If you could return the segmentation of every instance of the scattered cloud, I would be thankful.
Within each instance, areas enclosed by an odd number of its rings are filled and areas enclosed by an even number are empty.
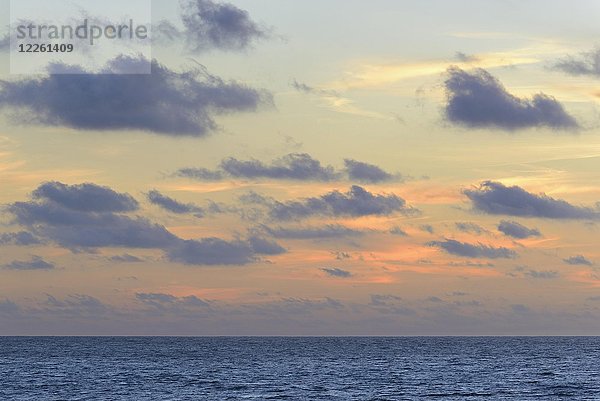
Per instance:
[[[269,37],[268,30],[252,20],[248,12],[228,3],[219,3],[208,0],[183,0],[182,5],[182,21],[185,29],[182,33],[185,39],[188,48],[191,52],[200,53],[213,49],[232,51],[238,51],[250,48],[255,42]],[[173,34],[173,27],[168,30]]]
[[[600,211],[591,208],[576,206],[572,205],[565,201],[552,198],[544,194],[537,195],[528,192],[517,186],[508,187],[498,182],[485,181],[478,187],[471,189],[465,190],[464,193],[472,202],[475,210],[489,214],[498,215],[505,215],[525,217],[534,217],[554,219],[596,219],[600,217]]]
[[[498,80],[486,71],[482,69],[476,69],[471,72],[465,71],[457,67],[452,67],[447,70],[448,77],[445,82],[447,101],[445,112],[447,119],[452,122],[474,128],[480,128],[489,127],[513,131],[519,129],[534,127],[546,127],[554,129],[573,129],[578,127],[576,120],[566,112],[562,105],[554,98],[541,93],[534,95],[532,99],[523,99],[510,94]]]
[[[90,183],[86,183],[77,185],[68,185],[58,182],[48,182],[39,186],[32,194],[34,199],[46,200],[71,210],[85,212],[125,212],[134,211],[139,208],[138,202],[128,194],[118,193],[110,188]]]
[[[203,209],[196,205],[190,203],[186,204],[180,202],[174,199],[164,195],[156,190],[151,190],[147,195],[147,199],[153,204],[158,206],[165,210],[169,211],[176,214],[193,214],[197,217],[203,217],[205,213]]]
[[[249,244],[252,249],[256,254],[269,255],[279,255],[287,252],[287,250],[277,243],[261,237],[259,236],[250,236],[248,239]]]
[[[0,245],[13,245],[22,246],[39,245],[44,243],[42,241],[31,233],[24,231],[12,233],[6,233],[0,234]]]
[[[20,261],[16,260],[3,266],[5,269],[12,270],[24,271],[45,270],[51,270],[55,268],[54,264],[47,262],[38,256],[34,256],[31,260],[25,261]]]
[[[417,213],[417,210],[407,205],[405,200],[394,194],[374,194],[359,186],[352,186],[349,191],[345,193],[334,191],[318,197],[306,198],[297,201],[281,202],[276,201],[270,204],[270,216],[277,220],[292,220],[306,218],[314,216],[332,216],[336,217],[343,216],[357,217],[368,216],[385,216],[397,213],[409,215]]]
[[[582,255],[577,255],[562,260],[569,265],[579,265],[592,266],[595,264],[594,263]]]
[[[480,226],[474,223],[470,222],[456,222],[455,225],[456,229],[462,232],[471,233],[478,235],[480,235],[486,231],[485,229],[484,229]]]
[[[430,246],[438,247],[450,254],[466,257],[495,259],[502,258],[512,259],[517,257],[517,253],[514,251],[504,247],[495,247],[479,243],[475,244],[465,243],[451,239],[447,239],[443,241],[434,241],[427,244]]]
[[[432,234],[436,231],[435,230],[433,226],[428,224],[423,224],[425,225],[420,225],[419,228],[422,231],[427,233]]]
[[[391,228],[389,231],[390,234],[398,236],[408,236],[408,233],[400,227],[396,227],[398,226]]]
[[[322,268],[321,270],[330,276],[334,277],[343,278],[348,278],[352,276],[352,274],[348,271],[337,268]]]
[[[177,262],[189,265],[244,265],[257,261],[249,245],[242,242],[230,242],[215,238],[210,238],[199,241],[194,240],[182,241],[168,251],[168,258],[170,261]]]
[[[508,236],[519,239],[525,239],[531,237],[539,237],[542,235],[538,229],[531,229],[517,222],[512,221],[502,220],[498,226],[498,230]]]
[[[338,92],[331,90],[323,89],[310,86],[304,83],[299,82],[294,79],[291,84],[292,87],[298,91],[309,94],[314,94],[323,96],[328,97],[338,97],[340,96]]]
[[[125,254],[120,255],[116,255],[109,258],[110,261],[118,263],[139,263],[144,262],[144,260],[136,256],[125,253]]]
[[[139,248],[158,249],[163,250],[169,260],[190,265],[243,265],[260,260],[259,255],[273,255],[282,253],[286,250],[274,242],[257,237],[251,237],[246,240],[238,239],[231,241],[215,238],[207,238],[192,240],[184,240],[171,233],[164,226],[154,223],[143,217],[138,216],[132,217],[109,210],[97,210],[107,208],[89,207],[84,211],[78,202],[71,201],[81,199],[79,192],[87,194],[89,188],[98,188],[93,184],[69,186],[61,184],[56,187],[63,188],[71,197],[56,197],[57,203],[50,197],[43,197],[35,195],[41,187],[34,191],[33,200],[25,202],[16,202],[7,206],[8,213],[12,215],[15,223],[24,226],[42,239],[53,242],[72,250],[93,250],[97,248]],[[132,258],[122,257],[112,261],[133,261]],[[108,188],[103,188],[106,193],[117,194]],[[129,199],[129,195],[121,194],[124,199]]]
[[[37,235],[44,239],[50,240],[70,249],[109,247],[151,248],[165,248],[177,241],[177,237],[170,233],[165,227],[153,223],[142,217],[131,217],[111,212],[87,212],[71,209],[66,206],[46,201],[39,202],[31,201],[29,202],[17,202],[8,206],[8,212],[14,216],[15,222],[28,228]]]
[[[362,162],[350,159],[345,159],[344,161],[347,173],[350,180],[354,180],[359,182],[374,183],[378,183],[393,180],[391,179],[397,178],[375,165]]]
[[[219,114],[249,111],[256,111],[260,105],[272,103],[271,95],[236,82],[228,82],[208,73],[204,68],[178,73],[153,60],[151,74],[115,74],[133,63],[147,61],[126,56],[119,56],[109,62],[101,74],[91,74],[79,67],[59,64],[51,65],[46,76],[9,81],[0,80],[0,108],[12,111],[12,119],[19,123],[66,127],[81,130],[103,131],[112,130],[138,130],[172,136],[203,136],[218,128],[212,116]],[[76,73],[66,74],[52,74],[53,71],[67,68]]]
[[[525,275],[531,278],[538,279],[554,279],[558,277],[560,277],[559,276],[558,272],[554,271],[544,271],[528,270],[524,272]]]
[[[570,75],[579,76],[584,75],[600,77],[600,48],[597,48],[591,51],[582,53],[578,56],[568,56],[560,60],[551,67],[556,70],[562,71]]]
[[[355,237],[364,235],[363,231],[352,229],[342,225],[331,224],[320,227],[306,227],[284,228],[285,227],[270,228],[263,225],[263,229],[270,235],[276,238],[287,239],[323,239],[334,238]]]
[[[320,162],[314,159],[308,154],[303,154],[293,153],[276,160],[271,165],[267,165],[257,160],[245,161],[241,161],[234,158],[224,159],[221,164],[221,169],[231,177],[240,178],[260,178],[281,179],[304,180],[329,181],[338,177],[332,166],[322,166]]]
[[[233,157],[222,160],[218,169],[214,170],[203,168],[185,168],[178,170],[175,175],[202,181],[217,181],[227,178],[250,179],[266,179],[312,181],[320,181],[325,182],[342,179],[370,183],[378,183],[402,178],[398,175],[393,175],[374,165],[350,159],[345,159],[345,169],[339,171],[328,165],[324,165],[307,153],[290,153],[269,163],[265,163],[258,160],[240,160]]]
[[[479,60],[477,56],[467,54],[463,52],[457,52],[456,51],[454,59],[458,61],[464,63],[468,63],[475,62]]]
[[[177,297],[171,294],[159,293],[136,293],[136,299],[145,305],[161,311],[183,310],[193,308],[205,308],[210,307],[210,303],[193,295],[181,297]]]

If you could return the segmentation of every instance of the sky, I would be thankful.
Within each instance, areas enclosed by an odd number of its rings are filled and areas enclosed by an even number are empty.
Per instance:
[[[592,0],[385,1],[191,0],[176,2],[152,0],[152,74],[117,74],[144,59],[133,50],[106,61],[99,74],[86,65],[57,63],[40,75],[11,74],[6,36],[0,47],[0,335],[600,335],[600,80],[599,3]]]

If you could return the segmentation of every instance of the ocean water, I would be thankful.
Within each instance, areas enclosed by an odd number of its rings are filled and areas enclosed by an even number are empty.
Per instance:
[[[9,338],[0,338],[0,400],[128,400],[216,400],[488,400],[600,400],[600,337],[502,337],[322,338],[50,338]]]

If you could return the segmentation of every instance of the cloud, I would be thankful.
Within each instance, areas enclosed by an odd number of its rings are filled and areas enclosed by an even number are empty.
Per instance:
[[[268,31],[251,19],[248,12],[228,3],[218,3],[208,0],[184,0],[182,4],[182,21],[185,28],[183,33],[189,50],[196,53],[200,53],[210,49],[214,49],[238,51],[249,48],[257,41],[269,37]]]
[[[263,227],[264,230],[270,235],[276,238],[289,239],[323,239],[334,238],[353,237],[365,235],[362,231],[349,228],[342,225],[333,224],[320,227],[309,227],[287,228],[280,227],[276,228]]]
[[[168,250],[167,256],[170,261],[177,262],[189,265],[204,265],[208,266],[219,265],[244,265],[258,261],[255,253],[250,244],[242,241],[227,241],[217,238],[207,238],[199,240],[183,240],[178,242]]]
[[[248,240],[250,246],[255,253],[265,255],[279,255],[287,252],[287,250],[275,242],[266,239],[258,236],[251,236]]]
[[[447,239],[443,241],[434,241],[427,244],[430,246],[438,247],[450,254],[466,257],[495,259],[502,258],[512,259],[517,257],[517,253],[505,247],[495,247],[479,243],[473,244],[465,243],[450,239]]]
[[[329,181],[338,177],[332,166],[322,166],[320,162],[314,159],[308,154],[303,154],[293,153],[276,160],[271,165],[267,165],[257,160],[245,161],[241,161],[234,158],[229,158],[222,161],[221,166],[222,170],[232,177],[239,178],[262,178],[281,179],[304,180]]]
[[[452,122],[474,128],[483,128],[488,127],[509,130],[514,130],[533,127],[546,127],[554,129],[571,129],[579,127],[577,121],[566,112],[561,104],[553,98],[542,93],[534,95],[532,99],[521,99],[509,93],[496,78],[483,69],[476,69],[472,72],[467,72],[457,67],[452,67],[447,70],[448,77],[445,83],[447,98],[447,104],[445,110],[447,119]]]
[[[177,297],[170,294],[158,293],[136,293],[136,299],[146,305],[156,309],[163,310],[183,309],[192,308],[205,308],[210,307],[210,303],[193,295],[182,297]]]
[[[508,236],[519,239],[523,239],[531,237],[537,237],[541,236],[540,230],[536,229],[531,229],[524,226],[517,222],[512,221],[502,220],[498,226],[498,230]]]
[[[55,268],[54,264],[44,261],[40,256],[34,256],[31,260],[27,261],[14,261],[8,264],[4,265],[4,268],[10,270],[28,271],[39,270],[51,270]]]
[[[292,87],[298,91],[309,94],[315,94],[324,96],[329,97],[339,97],[339,93],[335,91],[317,88],[310,86],[304,83],[299,82],[294,79],[291,84]]]
[[[362,162],[350,159],[345,159],[344,161],[348,176],[351,180],[355,180],[360,182],[375,183],[389,181],[395,178],[394,176],[388,173],[379,167],[375,165]]]
[[[552,198],[544,194],[536,195],[528,192],[517,186],[508,187],[498,182],[486,181],[476,188],[465,190],[464,193],[472,202],[475,209],[488,214],[499,215],[505,215],[525,217],[534,217],[556,219],[596,219],[600,217],[600,210],[584,207],[574,206],[565,201]]]
[[[322,268],[321,270],[330,276],[334,277],[343,278],[348,278],[352,276],[353,275],[349,272],[338,268]]]
[[[408,236],[408,234],[400,227],[393,227],[389,232],[390,234],[400,236]]]
[[[484,231],[485,233],[485,229],[474,223],[468,222],[456,222],[455,225],[456,229],[462,232],[471,233],[478,235],[481,235]]]
[[[568,56],[559,61],[551,68],[562,71],[570,75],[578,76],[585,75],[600,77],[600,47],[592,51],[581,53],[578,57]]]
[[[26,246],[44,244],[41,240],[32,234],[24,231],[13,233],[8,233],[0,234],[0,245],[9,245]]]
[[[328,165],[324,165],[307,153],[290,153],[269,163],[265,163],[258,160],[240,160],[232,157],[222,160],[218,169],[214,170],[203,168],[184,168],[177,171],[175,175],[202,181],[216,181],[228,178],[251,179],[267,179],[327,182],[342,179],[370,183],[378,183],[402,178],[398,175],[393,175],[374,165],[345,158],[345,168],[339,171]]]
[[[52,315],[64,317],[66,316],[70,317],[74,316],[81,317],[91,317],[97,320],[101,315],[106,315],[111,312],[116,312],[110,306],[105,304],[97,298],[88,295],[80,294],[73,294],[62,300],[60,300],[50,295],[47,296],[42,312],[45,316]]]
[[[109,247],[152,248],[164,248],[176,242],[177,238],[164,227],[153,223],[142,217],[131,217],[110,212],[86,212],[69,209],[63,206],[50,202],[32,202],[17,202],[8,206],[8,210],[15,218],[16,223],[27,227],[41,237],[55,242],[70,249]]]
[[[56,64],[49,67],[50,74],[40,77],[9,81],[0,80],[0,108],[12,111],[12,119],[19,123],[66,127],[81,130],[105,131],[110,130],[138,130],[172,136],[203,136],[217,128],[213,115],[249,111],[256,111],[260,105],[272,103],[271,95],[236,82],[228,82],[210,74],[204,68],[179,73],[170,70],[156,61],[152,61],[152,74],[117,74],[131,64],[146,61],[126,56],[120,56],[108,62],[101,74],[91,74],[79,67]],[[71,69],[72,74],[51,74],[53,70]]]
[[[110,261],[118,263],[140,263],[144,261],[144,260],[133,255],[128,254],[125,254],[121,255],[116,255],[109,258]]]
[[[524,274],[532,278],[537,279],[553,279],[559,277],[558,272],[554,271],[545,271],[527,270]]]
[[[455,59],[460,62],[467,63],[475,62],[479,60],[476,56],[470,55],[463,52],[456,52],[455,55]]]
[[[228,241],[217,238],[206,238],[190,240],[184,240],[171,233],[163,226],[140,216],[131,217],[123,214],[110,211],[82,211],[79,203],[66,202],[58,203],[51,200],[33,196],[35,200],[24,202],[16,202],[7,206],[6,211],[13,216],[13,222],[27,228],[42,239],[54,242],[70,250],[93,250],[97,248],[139,248],[158,249],[164,251],[168,260],[191,265],[243,265],[260,260],[259,255],[274,255],[286,252],[284,248],[273,242],[257,236],[252,236],[245,240],[239,239]],[[112,257],[115,262],[135,262],[137,257]],[[82,188],[81,184],[69,188]]]
[[[86,212],[123,212],[134,211],[139,208],[138,202],[128,194],[118,193],[107,187],[99,186],[95,184],[87,183],[76,185],[68,185],[58,182],[48,182],[39,186],[33,193],[33,198],[47,200],[71,210]]]
[[[169,211],[176,214],[189,214],[193,213],[197,217],[203,217],[205,212],[202,208],[191,203],[185,204],[178,201],[162,194],[156,190],[151,190],[147,195],[147,199],[153,204],[158,206],[165,210]]]
[[[214,171],[204,168],[184,168],[177,171],[176,175],[181,177],[185,177],[201,181],[218,181],[224,179],[224,174],[219,171]]]
[[[417,210],[407,205],[405,200],[394,194],[374,194],[359,186],[352,186],[348,192],[343,193],[336,190],[319,197],[305,198],[298,201],[280,202],[276,201],[270,205],[270,216],[277,220],[290,220],[306,218],[313,216],[348,216],[352,217],[373,216],[386,216],[398,213],[409,215],[417,213]]]
[[[420,225],[419,228],[421,231],[426,232],[432,234],[436,231],[435,230],[433,226],[428,224],[423,224],[425,225]]]
[[[593,266],[594,263],[582,255],[576,255],[578,256],[573,256],[562,260],[564,261],[564,262],[570,265],[578,265]]]

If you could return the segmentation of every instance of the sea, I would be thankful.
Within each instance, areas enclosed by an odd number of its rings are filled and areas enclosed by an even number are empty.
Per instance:
[[[365,400],[600,400],[600,337],[257,337],[2,337],[0,341],[0,400],[70,400],[154,400],[158,401],[179,400],[325,400],[330,401]]]

